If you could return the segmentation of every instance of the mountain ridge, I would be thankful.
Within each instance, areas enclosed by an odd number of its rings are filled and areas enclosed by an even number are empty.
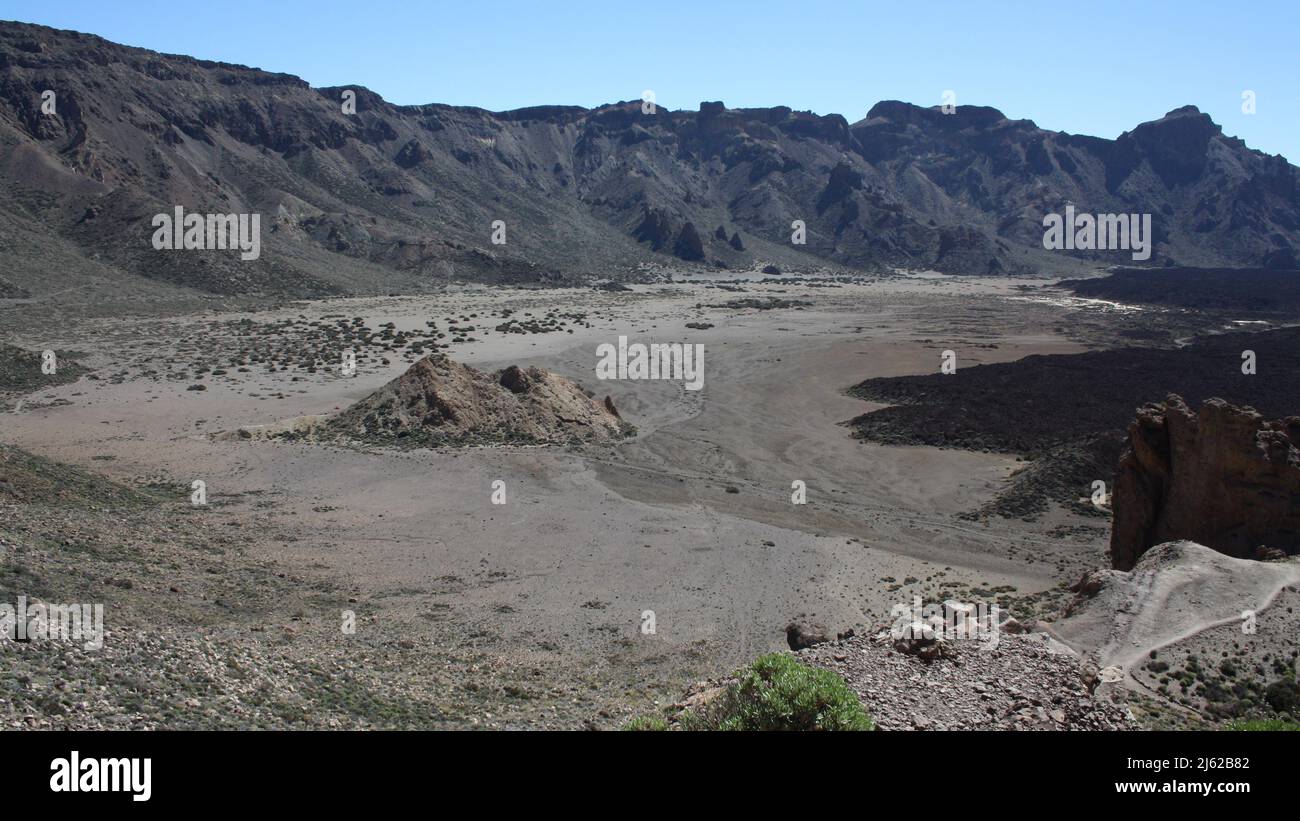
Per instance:
[[[1272,258],[1291,259],[1300,243],[1300,171],[1283,157],[1252,150],[1191,105],[1110,139],[1049,131],[986,106],[956,106],[952,113],[898,101],[880,101],[858,122],[784,107],[729,109],[720,101],[702,102],[698,110],[643,110],[640,99],[597,106],[534,106],[503,112],[446,104],[395,105],[362,86],[313,87],[294,75],[114,44],[100,37],[19,23],[0,23],[0,246],[13,263],[0,276],[0,296],[34,296],[84,289],[89,300],[119,293],[312,296],[423,291],[457,281],[576,284],[594,277],[636,278],[672,270],[779,267],[783,270],[933,270],[954,274],[1032,274],[1078,271],[1131,261],[1126,251],[1050,252],[1042,249],[1042,217],[1072,203],[1083,212],[1154,214],[1154,265],[1260,266]],[[262,212],[265,255],[249,263],[220,251],[154,252],[149,218],[179,204],[192,212]],[[791,244],[794,220],[806,223],[806,245]],[[55,91],[55,114],[41,113],[45,90]],[[355,115],[342,112],[346,91],[355,92]],[[492,244],[496,220],[504,222],[504,244]]]

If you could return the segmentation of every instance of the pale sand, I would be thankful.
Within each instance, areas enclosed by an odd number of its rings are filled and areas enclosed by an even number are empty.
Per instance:
[[[636,287],[635,293],[466,289],[438,298],[340,300],[301,305],[254,319],[338,313],[415,328],[426,320],[508,304],[521,311],[556,306],[589,310],[594,328],[539,335],[491,335],[483,342],[458,346],[450,355],[480,368],[536,363],[577,379],[601,396],[608,393],[640,434],[622,446],[581,455],[558,449],[490,449],[381,453],[269,441],[217,441],[207,434],[334,411],[365,395],[407,367],[400,359],[382,370],[370,362],[354,380],[322,375],[291,384],[282,373],[239,375],[256,391],[283,390],[285,397],[260,400],[215,381],[199,394],[183,384],[81,382],[31,395],[23,412],[2,415],[5,441],[119,477],[162,476],[181,483],[204,479],[215,511],[250,523],[263,514],[298,528],[298,542],[266,544],[249,535],[253,550],[353,589],[371,614],[413,623],[432,605],[450,605],[447,618],[495,635],[500,651],[525,653],[543,642],[581,659],[612,654],[656,660],[669,672],[686,653],[692,669],[723,669],[784,645],[783,626],[796,616],[823,622],[834,631],[876,622],[916,593],[934,599],[939,581],[1014,586],[1018,595],[1041,592],[1101,562],[1105,537],[1066,541],[1045,536],[1048,523],[997,522],[979,525],[956,517],[990,499],[1017,462],[1006,455],[859,444],[840,423],[874,407],[844,395],[842,390],[868,377],[934,372],[942,349],[956,349],[960,366],[1083,349],[1052,329],[1070,321],[1066,307],[1012,301],[1012,281],[908,279],[830,289],[767,281],[738,294],[692,286]],[[638,341],[702,342],[706,349],[704,390],[692,394],[673,382],[600,382],[594,378],[595,347],[623,333]],[[88,351],[88,362],[112,370],[126,356],[149,356],[183,334],[202,334],[190,318],[170,322],[104,322],[51,330],[54,337],[27,343]],[[811,308],[758,311],[692,307],[765,294],[813,301]],[[656,613],[657,634],[645,637],[637,628],[642,610]],[[792,505],[790,486],[796,478],[807,483],[809,504]],[[495,479],[506,481],[508,504],[489,503]],[[710,331],[686,330],[686,321],[713,322]],[[306,616],[334,621],[334,612]]]

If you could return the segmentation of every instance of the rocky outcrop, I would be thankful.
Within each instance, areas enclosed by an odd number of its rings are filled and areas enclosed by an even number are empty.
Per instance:
[[[412,139],[406,143],[394,158],[394,162],[400,167],[406,169],[411,169],[423,162],[428,158],[428,153],[418,141]]]
[[[1142,554],[1152,546],[1174,540],[1191,540],[1233,557],[1253,558],[1262,546],[1294,555],[1300,546],[1300,416],[1269,422],[1251,408],[1233,406],[1217,398],[1205,401],[1198,412],[1191,411],[1180,397],[1171,394],[1164,403],[1143,406],[1128,430],[1127,446],[1121,459],[1112,502],[1114,517],[1110,550],[1113,568],[1130,571]]]
[[[682,228],[679,234],[674,247],[674,254],[681,259],[689,261],[697,261],[704,258],[703,243],[693,223],[687,222]]]
[[[662,209],[655,209],[645,208],[641,220],[632,233],[633,237],[639,242],[648,242],[652,250],[658,251],[664,248],[670,240],[672,233],[672,226],[670,216]]]
[[[540,368],[511,366],[492,375],[456,362],[438,353],[415,362],[405,373],[341,413],[331,424],[337,432],[363,439],[391,440],[412,445],[453,445],[499,443],[563,444],[616,441],[632,430],[622,421],[608,396],[603,403],[592,399],[575,382]]]

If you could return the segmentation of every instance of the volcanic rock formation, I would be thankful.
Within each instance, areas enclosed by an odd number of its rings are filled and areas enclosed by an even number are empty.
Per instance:
[[[560,444],[615,441],[629,434],[632,427],[621,421],[611,399],[597,402],[572,381],[540,368],[511,366],[492,375],[456,362],[438,353],[415,362],[405,373],[341,413],[331,424],[336,430],[357,438],[391,440],[416,445],[453,445],[499,443]]]
[[[1198,412],[1191,411],[1179,396],[1171,394],[1165,402],[1143,406],[1128,430],[1127,447],[1121,459],[1112,502],[1114,517],[1110,549],[1113,568],[1130,571],[1147,548],[1169,541],[1190,540],[1237,558],[1254,558],[1261,548],[1297,553],[1300,542],[1300,416],[1269,422],[1251,408],[1233,406],[1217,398],[1205,401]]]

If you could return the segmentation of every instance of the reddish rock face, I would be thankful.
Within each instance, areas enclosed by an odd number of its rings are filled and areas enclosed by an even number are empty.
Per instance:
[[[1113,497],[1114,518],[1110,550],[1113,568],[1129,571],[1148,548],[1167,541],[1188,539],[1237,558],[1254,558],[1261,546],[1294,554],[1300,547],[1300,416],[1268,422],[1252,409],[1233,406],[1219,399],[1208,399],[1195,414],[1177,395],[1170,395],[1165,402],[1144,406],[1129,428],[1127,446],[1121,460]]]

